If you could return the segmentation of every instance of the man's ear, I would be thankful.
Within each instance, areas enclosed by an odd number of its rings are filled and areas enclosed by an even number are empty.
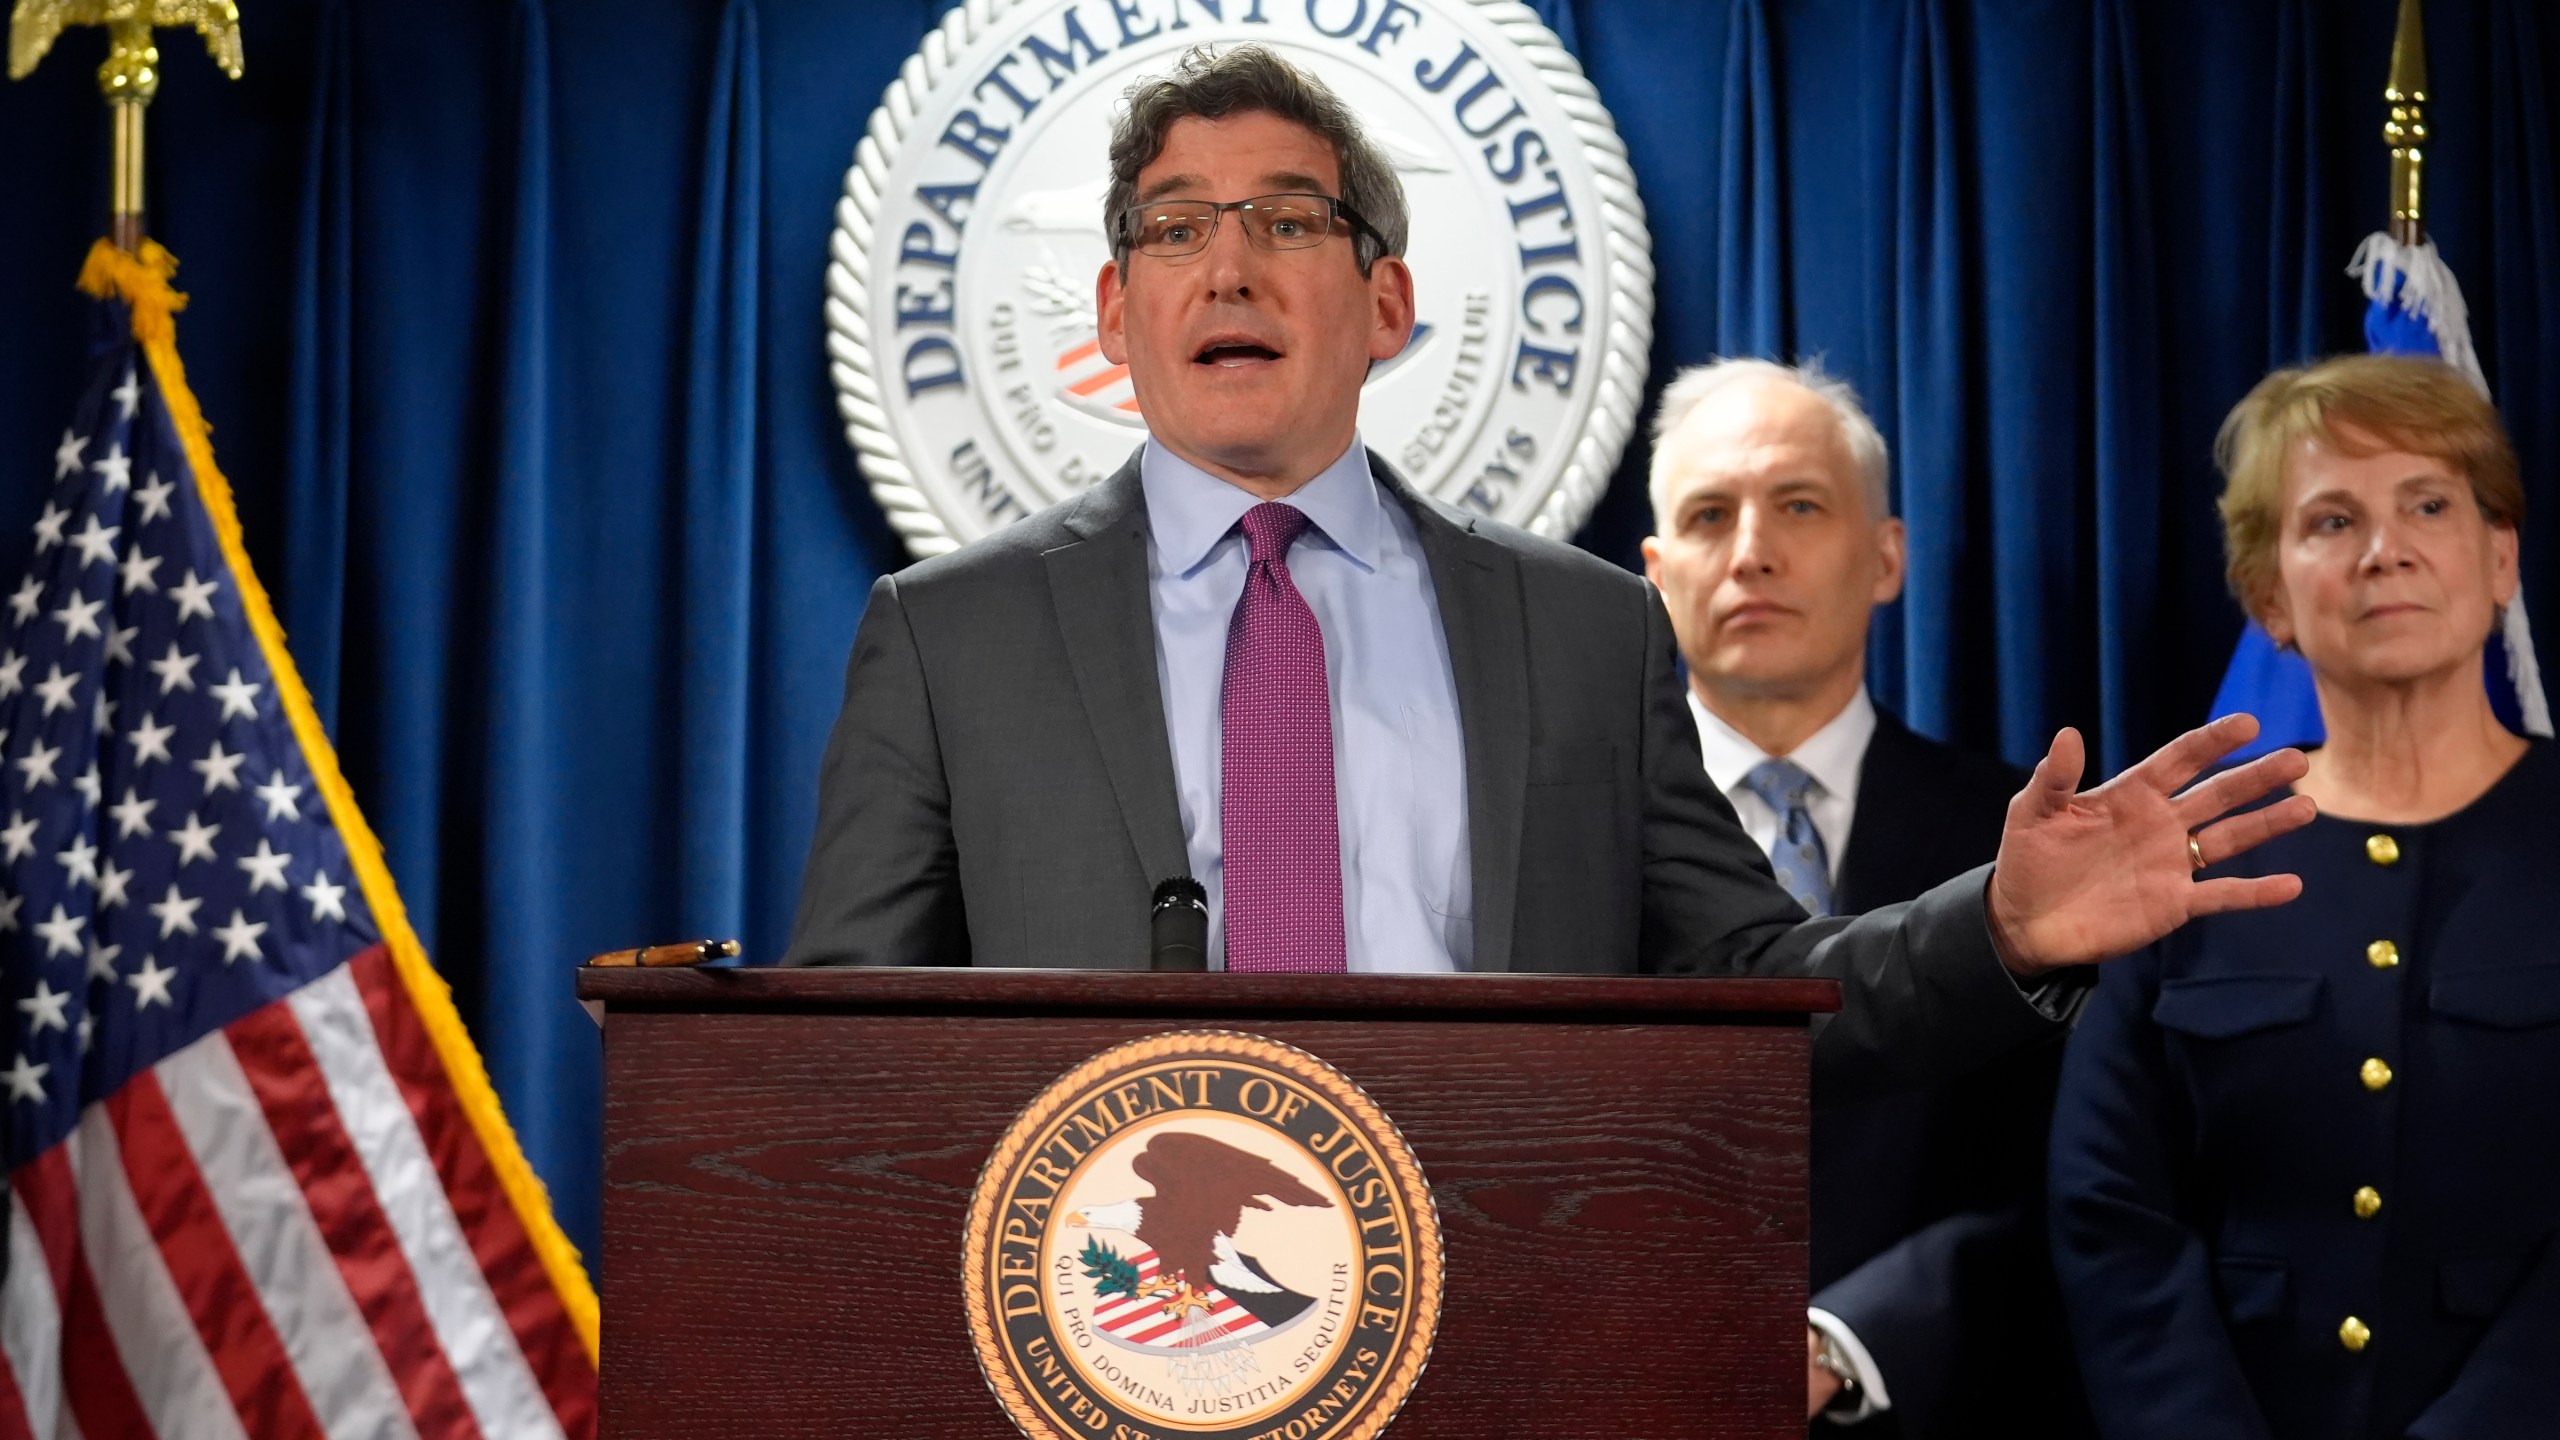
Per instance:
[[[1409,343],[1416,313],[1415,291],[1411,271],[1399,256],[1381,256],[1375,263],[1368,278],[1373,300],[1375,319],[1369,350],[1371,361],[1386,361],[1400,354]]]
[[[1661,573],[1662,549],[1660,536],[1648,536],[1643,539],[1640,546],[1646,579],[1658,590],[1663,589]]]
[[[1889,516],[1876,525],[1874,540],[1877,549],[1878,567],[1870,605],[1885,605],[1899,598],[1905,581],[1907,568],[1907,532],[1903,521],[1898,517]]]
[[[1106,261],[1096,277],[1097,335],[1103,355],[1115,365],[1126,363],[1125,332],[1125,284],[1118,262]]]

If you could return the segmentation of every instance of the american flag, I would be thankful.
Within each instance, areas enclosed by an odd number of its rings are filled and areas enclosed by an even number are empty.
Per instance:
[[[513,1140],[445,989],[426,964],[240,547],[239,527],[173,349],[167,252],[148,244],[139,260],[101,244],[81,276],[102,311],[86,390],[54,453],[30,571],[0,609],[0,1016],[8,1214],[0,1313],[0,1437],[580,1436],[595,1431],[594,1297]]]

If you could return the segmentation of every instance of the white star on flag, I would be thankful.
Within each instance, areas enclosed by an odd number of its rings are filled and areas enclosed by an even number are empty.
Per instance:
[[[131,551],[119,567],[122,594],[131,595],[137,590],[157,594],[156,571],[163,557],[144,554],[138,547]]]
[[[104,650],[106,662],[111,665],[120,664],[129,666],[133,664],[134,657],[130,647],[133,640],[138,636],[139,626],[110,627],[104,638]]]
[[[149,832],[148,817],[158,803],[156,799],[141,798],[129,785],[122,801],[108,808],[108,813],[118,826],[117,838],[124,839]]]
[[[129,366],[121,383],[108,393],[119,403],[119,418],[130,420],[137,413],[140,390],[137,371]]]
[[[161,923],[160,938],[165,940],[174,933],[196,934],[198,929],[192,916],[202,905],[202,900],[185,897],[173,882],[165,899],[146,907]]]
[[[12,1099],[32,1101],[41,1104],[45,1098],[42,1082],[51,1067],[45,1063],[31,1063],[21,1052],[4,1075]]]
[[[64,527],[72,513],[47,502],[34,527],[36,539],[36,553],[40,554],[65,541]]]
[[[229,924],[215,929],[212,933],[224,946],[223,960],[227,966],[243,958],[258,960],[263,959],[257,940],[268,928],[267,922],[248,922],[240,910],[235,908]]]
[[[102,477],[103,492],[110,494],[131,487],[130,474],[131,460],[124,452],[120,443],[111,443],[108,454],[91,463],[90,469]]]
[[[170,983],[178,972],[174,967],[164,968],[159,966],[156,957],[146,956],[142,968],[124,979],[136,991],[136,1012],[147,1009],[155,1002],[172,1007],[174,1003],[170,991]],[[189,924],[188,929],[191,934],[194,927]]]
[[[192,675],[192,669],[201,656],[183,654],[178,643],[172,640],[166,655],[160,660],[149,662],[149,667],[161,681],[160,694],[165,697],[174,689],[193,691],[196,687]]]
[[[301,888],[300,892],[311,905],[313,921],[331,920],[343,923],[347,918],[343,903],[347,891],[345,886],[331,883],[325,871],[317,871],[311,883]]]
[[[82,454],[87,442],[86,437],[77,437],[72,430],[67,428],[62,441],[56,450],[57,480],[76,473],[83,465]]]
[[[215,857],[213,841],[223,827],[218,824],[207,826],[195,813],[189,813],[184,829],[169,831],[167,836],[179,846],[178,865],[183,866],[197,859],[212,861]]]
[[[135,762],[137,766],[153,760],[167,761],[173,758],[167,743],[170,737],[175,734],[175,726],[161,724],[155,716],[145,715],[143,723],[129,731],[127,737],[135,747]]]
[[[43,978],[38,977],[34,994],[17,1002],[17,1008],[29,1014],[30,1037],[49,1029],[69,1030],[69,1020],[66,1007],[73,994],[69,991],[53,992]]]
[[[240,790],[237,772],[246,759],[246,752],[232,753],[224,751],[217,739],[211,745],[205,758],[189,762],[189,767],[204,777],[204,794],[209,797],[218,789]]]
[[[214,615],[211,599],[219,589],[219,582],[211,579],[200,579],[191,567],[186,573],[185,581],[170,588],[169,594],[178,604],[177,618],[181,624],[192,615],[199,615],[210,621]]]
[[[61,747],[46,747],[39,741],[30,747],[28,754],[13,762],[24,772],[26,788],[31,789],[54,783],[53,767],[61,752]]]
[[[0,862],[12,863],[33,854],[36,847],[33,837],[39,826],[40,821],[13,810],[10,825],[0,829]]]
[[[154,471],[149,475],[147,483],[133,492],[141,510],[136,524],[146,524],[155,519],[168,518],[172,513],[168,497],[176,490],[174,484],[162,481]]]
[[[285,870],[291,859],[290,854],[275,852],[269,840],[263,836],[259,839],[257,854],[237,858],[235,864],[250,875],[249,893],[254,896],[262,889],[272,887],[281,892],[289,888]]]
[[[91,514],[81,532],[70,537],[70,543],[80,552],[83,565],[100,564],[114,565],[115,561],[113,542],[122,527],[100,525],[98,516]]]
[[[93,761],[71,783],[71,788],[82,796],[84,809],[94,809],[99,803],[102,793],[102,781],[97,763]]]
[[[237,666],[230,668],[228,681],[208,686],[208,693],[221,703],[220,719],[240,718],[254,720],[257,714],[255,700],[264,688],[263,683],[244,681]]]
[[[29,658],[12,649],[0,658],[0,698],[15,695],[25,688],[23,673]]]
[[[16,933],[19,929],[18,916],[24,900],[23,896],[0,893],[0,932]]]
[[[91,599],[75,594],[67,598],[62,608],[51,612],[51,617],[64,627],[63,641],[67,645],[85,635],[94,637],[103,635],[96,618],[105,605],[104,599]]]
[[[22,625],[32,620],[38,611],[42,587],[41,580],[30,574],[23,581],[21,586],[10,598],[11,611],[16,622]]]
[[[112,735],[114,727],[114,715],[121,703],[109,698],[103,686],[96,696],[93,705],[93,731],[100,735]]]
[[[123,947],[119,944],[100,945],[92,938],[87,947],[84,955],[87,977],[94,982],[113,983],[119,978],[116,963]]]
[[[58,665],[52,665],[46,679],[33,687],[43,702],[43,714],[50,715],[57,711],[71,708],[75,703],[73,695],[80,678],[78,672],[65,675]]]
[[[131,869],[119,867],[110,860],[101,870],[98,885],[98,909],[102,912],[128,904],[127,887],[134,873]]]
[[[36,934],[45,940],[47,959],[59,955],[80,953],[82,948],[79,935],[86,920],[86,916],[70,916],[58,902],[52,908],[51,917],[36,923],[33,928]]]
[[[298,798],[304,788],[299,784],[287,782],[282,771],[278,770],[252,792],[266,805],[266,819],[272,821],[283,819],[300,820]]]
[[[66,886],[85,884],[94,885],[98,878],[97,861],[100,852],[97,846],[84,835],[77,838],[72,845],[57,853],[56,860],[67,871]]]

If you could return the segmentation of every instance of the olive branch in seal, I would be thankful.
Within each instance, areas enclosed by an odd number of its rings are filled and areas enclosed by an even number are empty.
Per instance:
[[[1134,1297],[1141,1278],[1136,1266],[1103,1242],[1091,1239],[1079,1256],[1086,1276],[1096,1281],[1095,1292],[1097,1296],[1124,1295]]]

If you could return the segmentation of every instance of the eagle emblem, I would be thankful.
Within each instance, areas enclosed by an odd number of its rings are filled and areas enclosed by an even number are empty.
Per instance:
[[[1237,1250],[1235,1233],[1247,1209],[1269,1210],[1274,1204],[1328,1208],[1333,1202],[1269,1161],[1200,1133],[1168,1129],[1154,1133],[1132,1165],[1137,1177],[1154,1187],[1151,1195],[1078,1209],[1076,1224],[1129,1234],[1146,1248],[1136,1256],[1124,1257],[1097,1239],[1079,1256],[1100,1294],[1118,1297],[1109,1314],[1096,1311],[1102,1328],[1112,1338],[1131,1345],[1224,1346],[1281,1329],[1307,1313],[1315,1301],[1275,1280],[1258,1260]]]
[[[1314,1056],[1260,1037],[1222,1032],[1176,1032],[1126,1044],[1090,1059],[1036,1096],[992,1150],[973,1197],[965,1245],[964,1292],[974,1346],[995,1397],[1033,1440],[1117,1434],[1244,1440],[1281,1426],[1305,1440],[1367,1440],[1387,1423],[1421,1371],[1439,1315],[1442,1260],[1436,1211],[1418,1163],[1397,1130],[1353,1082]]]

